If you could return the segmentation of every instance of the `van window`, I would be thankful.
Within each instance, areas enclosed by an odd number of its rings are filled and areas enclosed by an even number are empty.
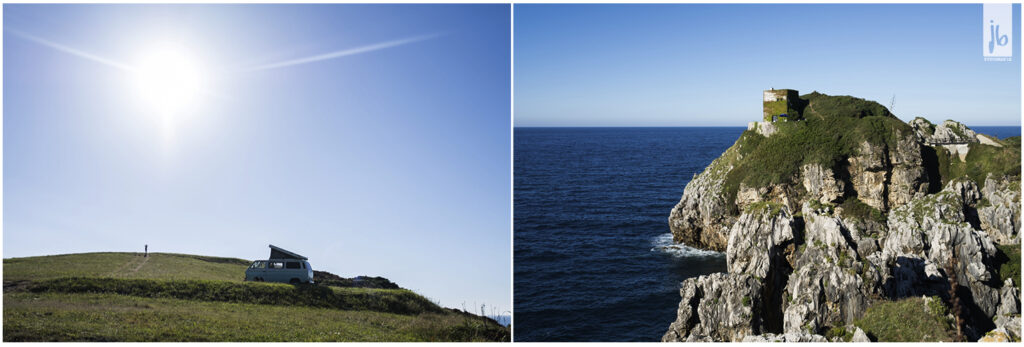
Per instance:
[[[265,268],[266,266],[266,262],[264,261],[256,261],[249,267],[252,268],[257,268],[255,269],[261,268]]]
[[[296,262],[288,262],[287,261],[286,266],[288,269],[299,269],[301,268],[300,263]]]
[[[284,267],[284,263],[279,261],[275,261],[268,263],[270,264],[269,268],[276,269],[283,269]]]

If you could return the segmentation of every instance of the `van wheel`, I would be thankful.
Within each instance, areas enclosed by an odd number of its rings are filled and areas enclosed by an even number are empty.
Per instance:
[[[264,281],[263,278],[259,277],[255,278],[254,280],[258,282],[262,282]]]
[[[301,281],[297,278],[293,278],[288,282],[291,284],[299,284],[300,282]]]

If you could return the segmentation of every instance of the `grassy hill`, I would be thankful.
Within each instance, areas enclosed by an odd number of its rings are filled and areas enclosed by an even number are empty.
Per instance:
[[[144,257],[134,253],[86,253],[38,257],[4,259],[4,341],[509,341],[510,330],[489,319],[442,307],[411,291],[402,289],[346,288],[321,285],[297,285],[243,282],[244,271],[250,261],[240,259],[157,253]]]

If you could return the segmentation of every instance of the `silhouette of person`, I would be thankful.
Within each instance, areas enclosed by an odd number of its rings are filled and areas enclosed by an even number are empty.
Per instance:
[[[144,246],[145,250],[145,257],[148,257],[148,244],[147,244]]]

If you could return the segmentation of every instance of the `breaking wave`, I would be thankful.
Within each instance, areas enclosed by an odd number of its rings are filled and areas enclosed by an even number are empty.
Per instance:
[[[724,257],[725,253],[713,251],[697,249],[683,244],[677,244],[673,242],[673,238],[671,233],[666,233],[653,238],[651,251],[656,252],[662,252],[670,254],[674,257],[681,258],[693,258]]]

